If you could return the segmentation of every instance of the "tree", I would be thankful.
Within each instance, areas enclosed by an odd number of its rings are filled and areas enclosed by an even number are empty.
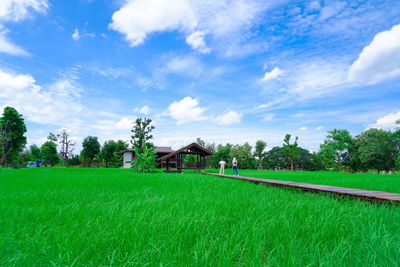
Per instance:
[[[105,164],[105,168],[109,166],[109,162],[113,160],[116,149],[116,142],[112,140],[108,141],[106,141],[101,149],[100,155],[103,160]]]
[[[334,129],[329,131],[324,142],[320,147],[321,152],[324,156],[324,159],[328,168],[337,167],[341,169],[343,165],[350,165],[350,151],[353,145],[353,139],[348,130],[342,129]]]
[[[232,161],[231,151],[232,145],[228,143],[229,144],[224,145],[220,144],[218,145],[215,152],[211,157],[212,165],[214,168],[218,168],[219,164],[219,161],[222,159],[226,162],[228,163]]]
[[[294,161],[297,157],[297,153],[298,151],[297,149],[298,145],[297,140],[298,142],[298,137],[296,136],[293,144],[290,144],[291,135],[287,133],[284,139],[284,143],[283,145],[284,151],[287,157],[289,158],[290,162],[290,168],[293,172],[294,166]]]
[[[288,167],[290,165],[290,161],[286,155],[286,154],[283,147],[273,147],[272,149],[267,152],[263,162],[264,166],[270,169],[276,169],[276,168],[280,169]]]
[[[364,132],[360,135],[355,137],[359,143],[358,151],[358,155],[361,162],[363,164],[368,168],[379,170],[391,170],[395,166],[396,160],[396,151],[394,143],[390,133],[386,131],[372,128]]]
[[[100,155],[104,163],[105,167],[120,167],[122,164],[122,155],[123,151],[125,151],[127,147],[127,144],[121,140],[116,141],[110,140],[104,143],[102,148],[101,149]]]
[[[52,133],[49,133],[49,135],[47,138],[48,140],[44,143],[42,145],[40,149],[41,151],[40,155],[42,159],[45,159],[49,161],[52,166],[56,165],[59,161],[59,156],[57,150],[57,143],[56,145],[57,140],[56,136]]]
[[[146,142],[143,146],[142,151],[140,151],[138,147],[135,147],[135,152],[137,156],[136,160],[133,161],[133,170],[137,172],[142,172],[149,173],[154,172],[157,164],[156,161],[156,154],[154,151],[153,147],[148,148]]]
[[[30,155],[31,153],[30,160],[32,160],[33,161],[41,158],[41,151],[39,147],[35,144],[32,144],[30,147]]]
[[[99,154],[100,150],[100,143],[98,142],[98,138],[93,136],[89,136],[85,138],[82,144],[83,148],[81,153],[84,158],[89,160],[89,167],[91,167],[94,159]]]
[[[265,148],[266,150],[267,143],[265,141],[259,140],[256,142],[254,156],[257,158],[258,162],[258,169],[262,169],[262,162],[264,158],[266,155]]]
[[[245,144],[232,146],[230,152],[230,158],[236,158],[238,162],[239,167],[243,169],[254,169],[257,165],[256,161],[253,156],[252,151],[252,146],[250,145],[246,142]],[[229,165],[232,162],[228,162]]]
[[[137,148],[141,151],[142,151],[145,144],[147,144],[147,147],[153,147],[153,144],[148,142],[149,140],[153,139],[153,135],[151,135],[152,130],[155,128],[152,124],[151,126],[152,121],[151,119],[143,118],[137,118],[134,125],[132,130],[130,131],[134,134],[130,137],[132,138],[131,142],[132,144],[134,149]]]
[[[59,140],[61,146],[60,151],[60,155],[64,162],[64,165],[68,166],[68,160],[72,155],[72,154],[75,144],[70,138],[68,133],[66,129],[62,129],[61,133],[57,135],[60,140],[60,142]]]
[[[5,107],[2,117],[0,117],[0,163],[2,166],[6,166],[9,158],[13,156],[17,156],[20,151],[22,150],[26,143],[26,138],[24,135],[27,130],[22,115],[17,112],[14,108],[10,107]]]

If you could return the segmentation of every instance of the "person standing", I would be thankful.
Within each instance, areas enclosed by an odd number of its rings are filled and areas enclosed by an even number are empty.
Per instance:
[[[233,174],[237,176],[238,176],[238,160],[237,162],[236,158],[233,158],[232,162],[232,166]]]
[[[224,174],[226,162],[222,159],[221,160],[219,163],[220,166],[220,170],[219,174],[222,175],[220,174]]]

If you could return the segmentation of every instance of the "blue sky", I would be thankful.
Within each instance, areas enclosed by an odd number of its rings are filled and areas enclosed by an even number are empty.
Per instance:
[[[177,148],[200,137],[210,142],[225,143],[253,143],[260,138],[267,141],[269,147],[280,145],[286,132],[298,136],[301,146],[313,150],[317,150],[328,130],[335,128],[345,128],[355,135],[371,127],[393,129],[395,120],[400,118],[400,2],[395,0],[369,1],[325,1],[187,0],[70,0],[3,0],[0,9],[0,108],[9,105],[16,107],[24,116],[27,122],[29,143],[41,144],[49,133],[66,127],[78,142],[88,135],[96,135],[102,141],[113,139],[129,140],[132,120],[139,116],[153,118],[155,125],[155,143],[160,146],[169,145]]]

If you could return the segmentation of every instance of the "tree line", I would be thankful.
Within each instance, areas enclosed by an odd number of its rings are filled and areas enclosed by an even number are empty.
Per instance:
[[[300,146],[298,142],[298,137],[287,134],[282,140],[282,145],[273,147],[267,151],[267,142],[259,139],[253,148],[248,142],[241,145],[237,144],[224,144],[208,143],[199,138],[195,141],[200,145],[213,152],[212,156],[207,158],[207,168],[217,168],[219,160],[223,159],[229,164],[234,156],[238,160],[240,168],[244,169],[303,170],[332,170],[362,172],[370,170],[389,171],[400,169],[400,121],[396,121],[397,128],[393,131],[371,128],[353,137],[346,129],[335,129],[328,131],[325,139],[318,151],[310,151]],[[45,141],[40,147],[34,144],[26,148],[27,141],[25,135],[27,129],[22,116],[13,107],[6,107],[0,119],[0,165],[5,166],[12,164],[23,166],[26,162],[40,159],[46,159],[53,165],[60,164],[66,166],[89,166],[118,167],[122,166],[122,154],[129,146],[122,140],[117,141],[109,140],[100,145],[97,136],[87,136],[82,143],[82,149],[79,155],[73,153],[75,142],[70,137],[66,129],[56,134],[50,133]],[[151,124],[152,120],[139,118],[135,122],[132,130],[131,143],[138,157],[136,167],[151,169],[155,167],[155,154],[153,150],[154,146],[150,141],[153,137],[150,132],[155,128]],[[188,158],[184,159],[189,162],[194,159]]]

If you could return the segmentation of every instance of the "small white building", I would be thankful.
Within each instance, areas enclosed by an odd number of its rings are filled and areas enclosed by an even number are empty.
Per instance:
[[[131,167],[131,163],[135,158],[135,153],[134,149],[130,148],[127,148],[123,153],[123,164],[122,168],[129,168]],[[171,147],[157,147],[154,149],[154,153],[155,151],[157,155],[157,159],[164,156],[169,154],[170,153],[174,152]]]

